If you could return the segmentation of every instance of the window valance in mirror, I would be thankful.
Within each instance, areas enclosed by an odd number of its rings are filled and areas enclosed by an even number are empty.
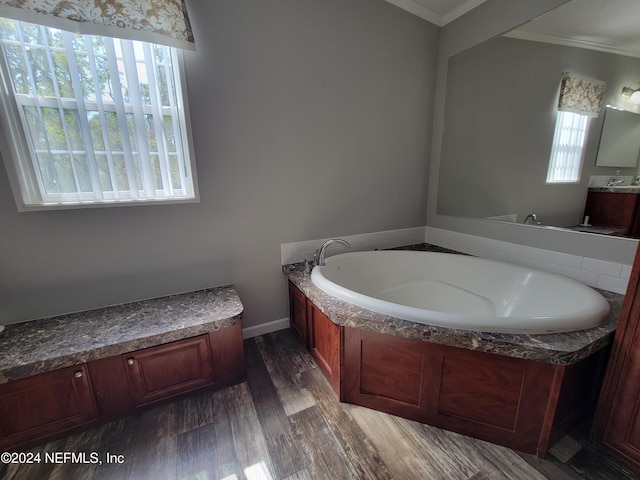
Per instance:
[[[70,31],[74,33],[115,37],[166,45],[184,49],[195,50],[193,35],[184,0],[88,0],[72,2],[65,0],[0,0],[0,16]]]
[[[601,111],[606,84],[606,82],[582,76],[569,72],[565,72],[562,74],[558,106],[558,110],[575,113],[591,117],[597,117]]]

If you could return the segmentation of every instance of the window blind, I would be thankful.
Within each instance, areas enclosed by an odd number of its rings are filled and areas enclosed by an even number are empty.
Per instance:
[[[547,183],[569,183],[579,181],[583,152],[589,120],[587,116],[569,112],[559,111],[556,123],[547,177]]]
[[[180,80],[177,71],[176,51],[170,47],[136,41],[75,34],[51,28],[1,18],[0,39],[3,49],[3,73],[10,77],[15,105],[31,155],[31,164],[25,167],[35,176],[42,203],[99,202],[130,200],[152,200],[172,198],[194,198],[194,190],[187,149],[185,144],[186,130]]]

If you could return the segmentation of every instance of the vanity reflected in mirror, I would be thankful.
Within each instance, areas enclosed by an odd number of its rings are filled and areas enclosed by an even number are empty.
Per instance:
[[[630,187],[638,173],[638,155],[640,148],[640,106],[621,95],[622,89],[640,80],[640,31],[637,27],[640,10],[635,14],[626,8],[640,2],[623,0],[574,0],[505,35],[488,40],[450,58],[448,69],[445,120],[436,212],[441,215],[523,223],[533,213],[541,226],[560,227],[582,232],[621,236],[637,236],[627,219],[613,218],[622,212],[618,203],[623,197],[615,197],[612,207],[594,207],[590,192],[625,196],[633,201],[631,216],[640,218],[640,188]],[[616,108],[605,108],[589,122],[579,181],[571,183],[547,183],[547,173],[556,120],[561,75],[566,71],[607,82],[603,103]],[[625,45],[613,41],[615,34],[624,34]],[[636,36],[629,37],[626,26]],[[622,6],[616,17],[616,6]],[[606,187],[614,181],[615,187]]]

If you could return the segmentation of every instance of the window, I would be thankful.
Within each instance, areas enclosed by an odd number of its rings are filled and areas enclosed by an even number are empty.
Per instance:
[[[1,67],[0,116],[9,138],[3,154],[21,210],[40,209],[65,205],[86,205],[187,200],[193,201],[196,196],[181,78],[178,50],[161,45],[97,36],[75,34],[53,28],[0,18]]]
[[[547,176],[547,183],[576,183],[580,180],[580,176],[584,146],[586,142],[587,131],[590,117],[566,111],[559,111],[557,118],[548,171]]]

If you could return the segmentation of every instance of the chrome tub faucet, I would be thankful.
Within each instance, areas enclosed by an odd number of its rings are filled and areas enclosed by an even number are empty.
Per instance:
[[[330,239],[323,243],[323,244],[319,249],[315,251],[313,259],[313,266],[325,266],[325,252],[328,247],[333,244],[338,243],[342,244],[347,248],[351,248],[350,244],[346,241],[341,239]]]

